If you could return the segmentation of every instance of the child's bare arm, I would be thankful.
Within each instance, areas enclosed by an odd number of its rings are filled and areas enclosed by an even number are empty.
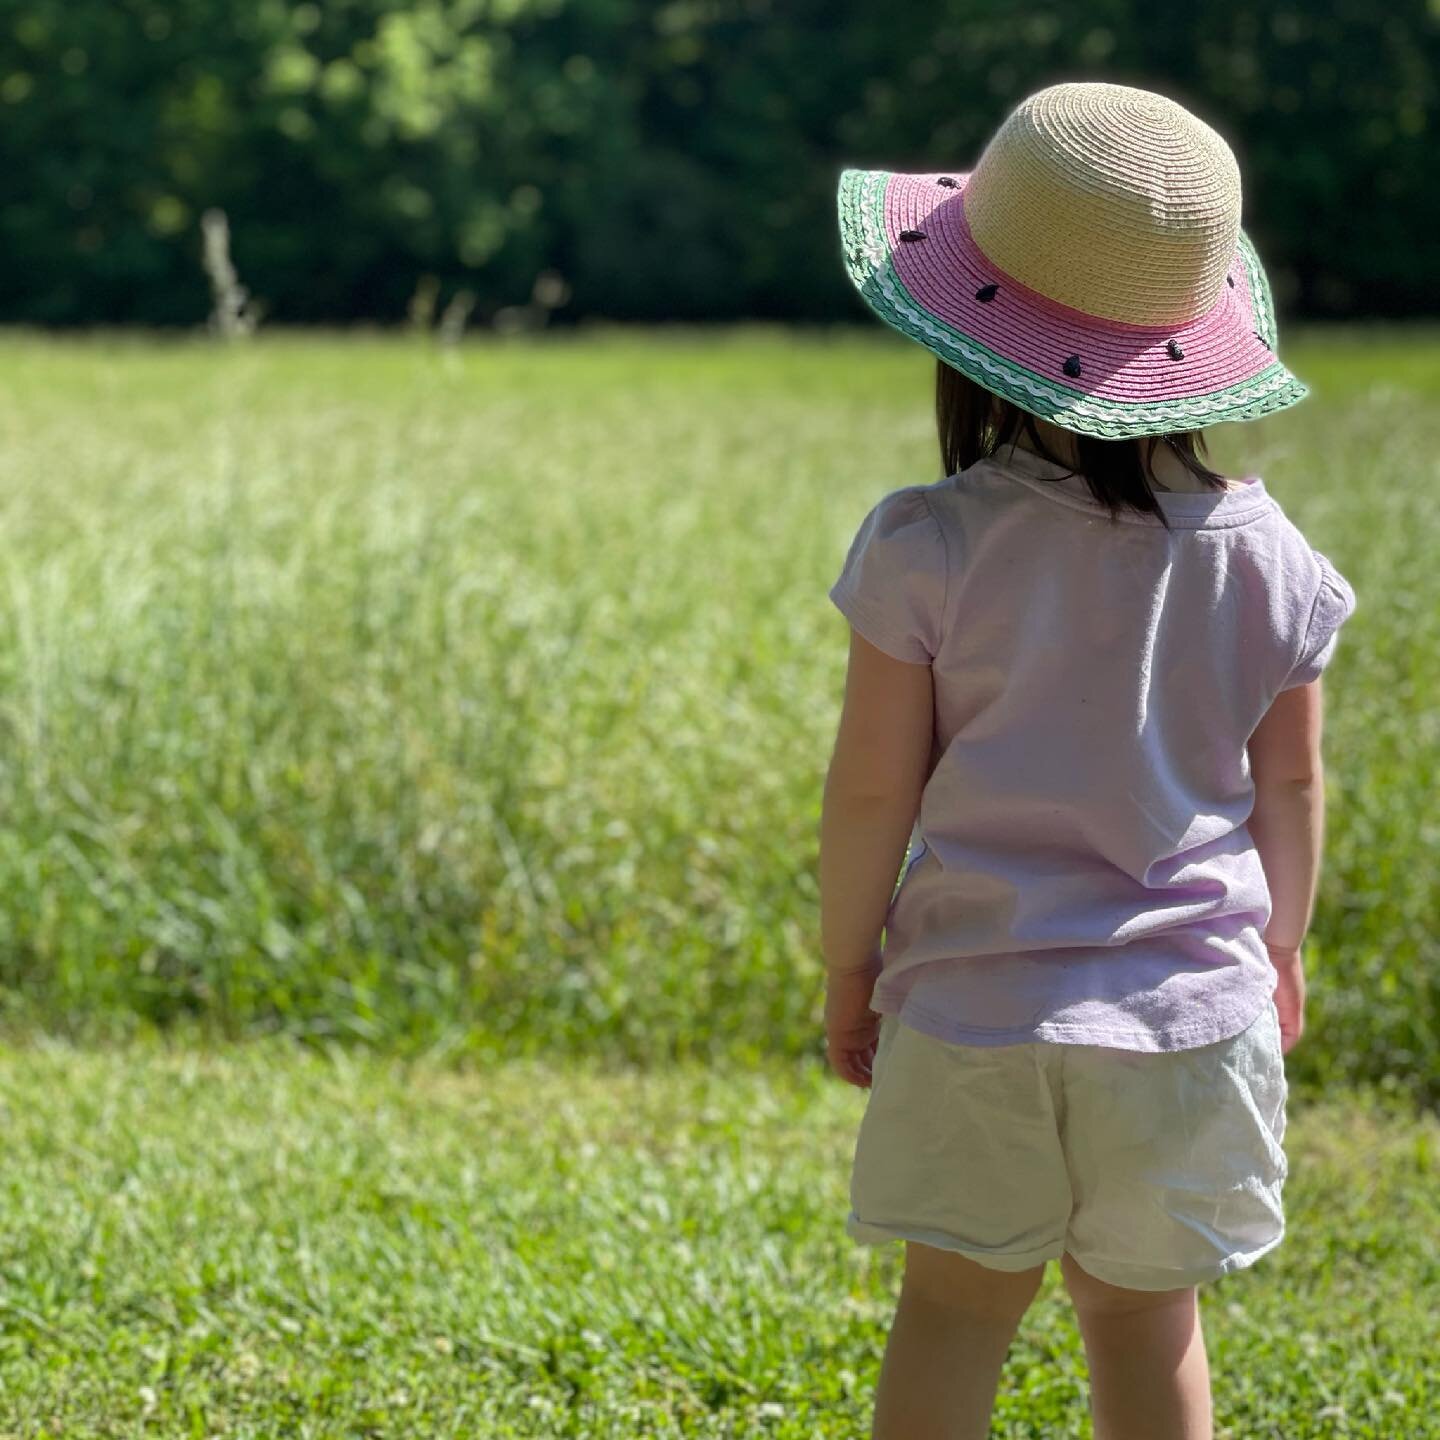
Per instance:
[[[926,778],[933,733],[933,684],[930,666],[896,660],[852,630],[845,699],[836,743],[825,784],[820,843],[822,945],[828,970],[841,973],[865,968],[873,961]]]
[[[1261,858],[1271,896],[1271,917],[1264,937],[1277,973],[1276,1004],[1280,1014],[1283,1048],[1288,1052],[1303,1031],[1304,981],[1300,950],[1311,920],[1320,870],[1324,833],[1324,779],[1321,749],[1323,705],[1320,679],[1280,693],[1252,735],[1248,747],[1256,800],[1248,826]]]
[[[1317,886],[1323,839],[1324,803],[1323,766],[1321,751],[1322,706],[1321,680],[1281,692],[1254,732],[1248,746],[1256,797],[1249,828],[1259,851],[1271,894],[1272,912],[1265,939],[1282,949],[1298,949],[1308,930]]]

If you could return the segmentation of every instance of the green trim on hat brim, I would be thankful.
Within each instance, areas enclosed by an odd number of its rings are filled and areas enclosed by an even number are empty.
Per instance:
[[[1277,338],[1275,314],[1271,292],[1267,277],[1252,243],[1242,229],[1239,235],[1239,252],[1246,269],[1256,331],[1273,351]]]
[[[1258,374],[1227,388],[1167,401],[1127,402],[1101,398],[1057,383],[993,351],[924,308],[906,289],[894,266],[884,227],[883,202],[890,171],[843,170],[838,193],[840,226],[846,270],[864,300],[879,317],[988,390],[998,394],[1027,411],[1071,431],[1112,439],[1196,429],[1209,424],[1255,419],[1293,405],[1308,395],[1308,388],[1279,361]],[[1273,350],[1276,337],[1273,303],[1268,282],[1252,243],[1241,231],[1239,248],[1248,276],[1257,332]]]

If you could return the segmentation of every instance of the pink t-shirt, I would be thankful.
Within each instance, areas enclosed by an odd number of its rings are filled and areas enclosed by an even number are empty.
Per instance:
[[[864,637],[899,660],[932,665],[935,701],[934,769],[923,793],[909,860],[887,916],[883,963],[872,1006],[942,1040],[989,1046],[1041,1040],[1160,1052],[1201,1046],[1240,1033],[1266,1006],[1276,983],[1261,936],[1270,914],[1269,890],[1247,823],[1255,799],[1245,743],[1280,691],[1316,679],[1335,651],[1338,628],[1356,607],[1352,587],[1304,538],[1256,476],[1227,492],[1156,494],[1173,529],[1130,511],[1114,526],[1081,477],[1016,448],[958,474],[887,494],[863,521],[829,597]]]

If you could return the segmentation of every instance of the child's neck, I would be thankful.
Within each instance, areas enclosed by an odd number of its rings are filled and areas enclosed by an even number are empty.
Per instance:
[[[1158,487],[1167,491],[1194,492],[1210,490],[1199,478],[1191,474],[1167,446],[1156,446],[1151,458],[1151,467]],[[1064,464],[1077,467],[1076,438],[1073,433],[1035,416],[1035,429],[1043,444]],[[1026,435],[1022,434],[1014,440],[1017,447],[1034,453]]]

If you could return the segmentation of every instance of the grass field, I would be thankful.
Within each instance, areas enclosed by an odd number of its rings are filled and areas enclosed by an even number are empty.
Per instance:
[[[347,1054],[325,1057],[274,1040],[207,1054],[142,1047],[115,1052],[32,1046],[0,1057],[6,1149],[0,1208],[0,1435],[28,1440],[229,1436],[260,1440],[318,1437],[595,1437],[852,1437],[863,1433],[898,1276],[899,1247],[865,1251],[843,1235],[849,1152],[863,1097],[809,1068],[773,1065],[744,1072],[686,1066],[664,1076],[517,1062],[482,1073]],[[1301,1108],[1290,1120],[1287,1241],[1255,1267],[1202,1290],[1221,1440],[1440,1437],[1433,1302],[1440,1273],[1440,1123],[1333,1101]],[[993,1434],[1011,1440],[1086,1436],[1084,1357],[1053,1265],[1008,1363]]]
[[[0,1021],[81,1036],[193,1021],[206,1033],[350,1038],[404,1049],[603,1056],[641,1062],[804,1055],[814,1047],[820,984],[815,877],[820,796],[844,673],[845,625],[824,597],[861,515],[887,489],[936,476],[926,356],[886,337],[677,332],[564,343],[476,344],[449,355],[398,340],[273,338],[227,351],[206,344],[0,338],[0,886]],[[1440,625],[1435,456],[1440,450],[1440,342],[1342,333],[1286,350],[1317,392],[1300,410],[1219,436],[1221,459],[1264,472],[1274,493],[1355,585],[1361,601],[1329,676],[1331,828],[1325,885],[1312,937],[1312,1036],[1293,1059],[1297,1084],[1373,1081],[1440,1099],[1440,912],[1433,866],[1440,824],[1425,797],[1440,763],[1440,711],[1432,704]]]
[[[864,1098],[821,1073],[815,868],[820,795],[843,679],[845,628],[824,597],[859,518],[889,488],[935,476],[924,358],[881,337],[682,333],[431,350],[399,340],[268,337],[252,347],[0,337],[0,1014],[5,1163],[0,1180],[0,1438],[855,1436],[867,1418],[900,1255],[857,1248],[843,1234],[849,1154]],[[1434,566],[1440,339],[1340,333],[1286,350],[1318,394],[1302,411],[1216,438],[1229,468],[1255,468],[1361,598],[1329,677],[1330,841],[1312,948],[1310,1031],[1293,1055],[1287,1243],[1256,1267],[1203,1292],[1222,1438],[1439,1437],[1433,1298],[1440,1272],[1440,1043],[1433,778],[1439,759],[1440,580]],[[1053,1271],[1006,1368],[996,1436],[1088,1436],[1082,1353]]]

